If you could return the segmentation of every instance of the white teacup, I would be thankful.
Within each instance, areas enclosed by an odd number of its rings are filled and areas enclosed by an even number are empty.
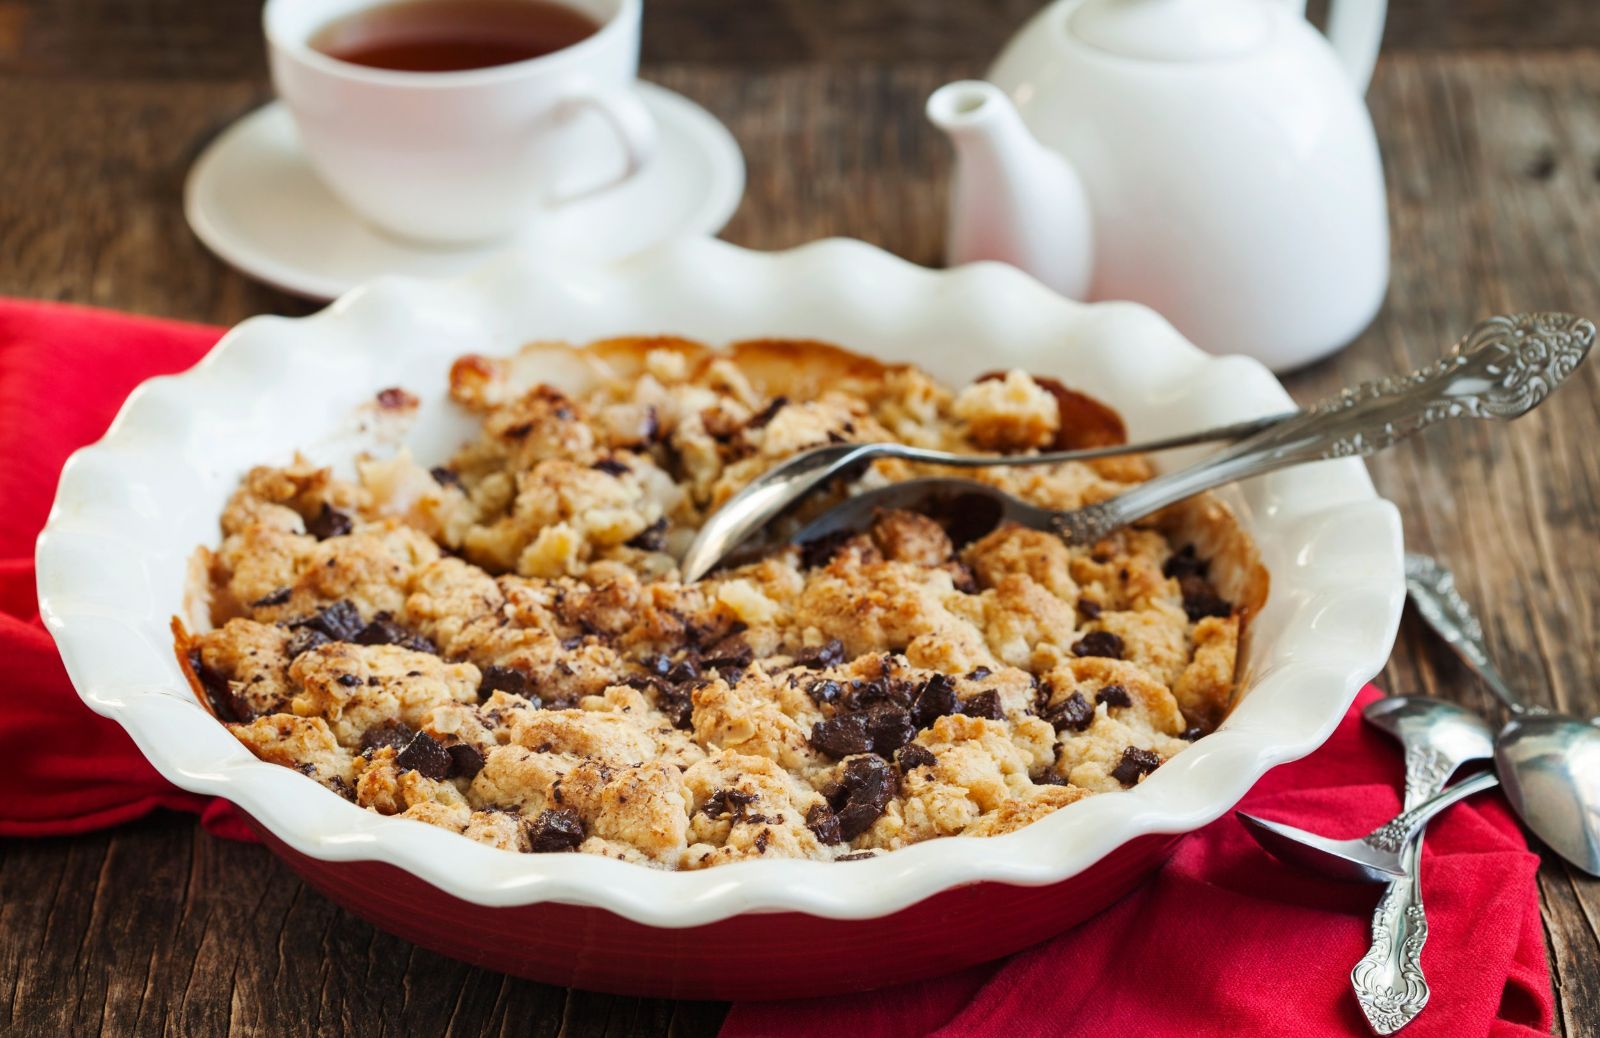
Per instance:
[[[344,62],[313,49],[308,41],[330,21],[377,4],[383,0],[267,0],[264,21],[274,85],[297,124],[308,159],[333,192],[364,219],[396,235],[431,243],[463,245],[491,241],[536,223],[542,214],[618,185],[640,169],[655,148],[655,124],[632,88],[637,74],[641,0],[561,0],[597,21],[599,31],[569,47],[517,63],[453,72],[394,71]]]

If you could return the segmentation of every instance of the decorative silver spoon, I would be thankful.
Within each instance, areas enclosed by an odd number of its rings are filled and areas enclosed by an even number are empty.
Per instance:
[[[1330,839],[1297,827],[1265,820],[1245,812],[1235,812],[1257,841],[1278,859],[1341,880],[1384,883],[1408,877],[1403,853],[1407,845],[1434,816],[1460,800],[1498,785],[1500,780],[1492,770],[1474,774],[1406,811],[1363,837],[1343,840]]]
[[[1351,984],[1370,1027],[1378,1034],[1392,1034],[1415,1018],[1427,1004],[1431,991],[1422,970],[1420,956],[1428,935],[1418,865],[1424,835],[1421,831],[1402,851],[1402,861],[1409,878],[1390,882],[1373,913],[1370,948],[1351,971]],[[1405,787],[1403,809],[1411,809],[1441,791],[1452,774],[1464,763],[1492,758],[1494,732],[1484,720],[1456,704],[1425,696],[1388,697],[1370,704],[1362,713],[1365,720],[1396,738],[1404,747]]]
[[[1409,552],[1406,558],[1407,589],[1421,616],[1457,653],[1513,715],[1496,739],[1495,758],[1508,801],[1530,830],[1567,861],[1591,875],[1600,875],[1600,729],[1578,718],[1556,713],[1523,700],[1490,662],[1479,623],[1456,588],[1453,576],[1436,559]]]
[[[1056,511],[1029,504],[997,488],[971,480],[937,478],[907,481],[853,496],[816,519],[792,538],[802,543],[847,530],[865,529],[881,509],[927,510],[931,507],[956,508],[964,526],[976,530],[981,515],[1057,532],[1073,543],[1092,543],[1122,527],[1205,490],[1290,466],[1324,459],[1369,456],[1443,419],[1462,418],[1509,420],[1525,414],[1544,400],[1583,361],[1593,342],[1596,327],[1590,320],[1563,313],[1534,313],[1493,317],[1479,324],[1442,360],[1411,374],[1366,383],[1325,400],[1191,466],[1153,478],[1103,502],[1068,511]]]
[[[1244,439],[1299,412],[1287,412],[1176,436],[1136,443],[1032,454],[1000,455],[960,454],[890,442],[852,443],[823,446],[804,451],[771,468],[745,486],[708,517],[685,554],[680,567],[685,580],[697,580],[770,521],[842,475],[855,471],[882,457],[961,468],[1043,465],[1164,451],[1215,442],[1230,442]]]

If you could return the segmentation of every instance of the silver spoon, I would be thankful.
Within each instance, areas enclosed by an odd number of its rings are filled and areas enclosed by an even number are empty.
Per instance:
[[[1496,738],[1495,764],[1503,778],[1508,801],[1530,830],[1567,861],[1591,875],[1600,875],[1600,729],[1576,717],[1555,713],[1522,699],[1490,662],[1478,621],[1457,590],[1452,575],[1437,561],[1423,554],[1406,555],[1407,588],[1423,619],[1447,642],[1514,716]]]
[[[836,444],[814,448],[789,458],[751,481],[709,516],[685,554],[680,567],[685,580],[697,580],[770,521],[843,474],[860,469],[876,459],[887,458],[965,468],[1055,464],[1169,450],[1215,442],[1229,442],[1244,439],[1298,412],[1286,412],[1175,436],[1138,443],[1032,454],[1004,455],[961,454],[888,442]]]
[[[1409,878],[1390,882],[1374,911],[1369,949],[1350,972],[1352,987],[1369,1026],[1378,1034],[1390,1035],[1417,1017],[1432,994],[1421,967],[1421,952],[1428,934],[1418,866],[1424,834],[1420,832],[1402,851],[1402,861]],[[1494,731],[1479,717],[1456,704],[1425,696],[1388,697],[1370,704],[1363,712],[1364,719],[1397,739],[1404,749],[1405,785],[1403,809],[1411,809],[1441,791],[1456,769],[1467,762],[1492,758]]]
[[[1408,877],[1403,852],[1408,844],[1434,816],[1460,800],[1498,785],[1500,780],[1492,770],[1474,774],[1397,816],[1365,836],[1346,840],[1330,839],[1297,827],[1268,821],[1244,812],[1235,812],[1257,841],[1278,859],[1341,880],[1385,883]]]
[[[1592,346],[1596,328],[1590,320],[1560,313],[1533,313],[1493,317],[1479,324],[1442,360],[1409,375],[1368,382],[1323,401],[1189,467],[1155,477],[1105,501],[1069,511],[1050,510],[1025,502],[995,487],[969,480],[937,478],[908,481],[853,496],[816,519],[792,538],[801,544],[844,531],[866,529],[881,509],[953,508],[964,526],[976,530],[987,517],[1057,532],[1073,543],[1091,544],[1118,529],[1205,490],[1296,464],[1332,458],[1369,456],[1439,421],[1450,418],[1514,419],[1534,408],[1578,366]]]

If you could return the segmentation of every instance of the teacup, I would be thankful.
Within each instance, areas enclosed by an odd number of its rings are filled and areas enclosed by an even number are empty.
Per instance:
[[[358,215],[393,235],[433,244],[464,245],[492,241],[531,226],[550,211],[615,187],[635,174],[651,156],[656,140],[655,123],[635,92],[641,16],[640,0],[562,0],[599,24],[593,35],[549,54],[504,65],[445,72],[396,71],[342,61],[312,48],[314,34],[333,20],[369,8],[383,0],[267,0],[263,18],[275,88],[297,123],[306,156],[329,188]]]

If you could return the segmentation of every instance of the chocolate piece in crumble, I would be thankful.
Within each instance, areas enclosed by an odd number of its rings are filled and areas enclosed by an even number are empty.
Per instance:
[[[416,737],[416,733],[408,726],[399,720],[391,720],[369,729],[363,733],[359,745],[359,752],[365,754],[386,747],[401,751]]]
[[[481,678],[478,693],[480,701],[486,701],[494,692],[498,691],[530,700],[536,706],[541,705],[537,696],[533,694],[528,677],[522,672],[514,668],[495,665],[481,667]]]
[[[727,817],[736,822],[758,822],[766,820],[762,815],[750,813],[749,808],[759,799],[756,794],[736,789],[718,789],[711,794],[703,808],[708,817],[715,819]]]
[[[396,623],[386,614],[380,614],[373,621],[358,631],[351,640],[358,644],[367,645],[397,645],[410,650],[434,654],[438,654],[438,649],[430,640]]]
[[[825,793],[838,818],[840,834],[844,841],[850,841],[861,835],[877,820],[897,791],[898,783],[895,772],[881,757],[861,755],[848,761],[837,786]]]
[[[809,741],[812,747],[832,757],[839,758],[871,752],[873,748],[873,740],[868,728],[868,716],[864,713],[849,713],[818,721],[813,725]]]
[[[919,744],[911,743],[900,749],[896,757],[897,764],[903,774],[908,774],[917,767],[937,765],[937,757],[930,751]]]
[[[1207,617],[1226,617],[1232,614],[1233,608],[1231,603],[1224,599],[1206,579],[1200,576],[1186,575],[1179,578],[1179,585],[1186,614],[1192,622]]]
[[[1060,703],[1048,708],[1041,716],[1058,731],[1067,730],[1082,731],[1088,728],[1094,717],[1094,708],[1081,693],[1075,691]]]
[[[329,641],[353,641],[358,633],[366,626],[352,603],[347,600],[340,600],[320,610],[310,618],[292,622],[291,627],[315,632],[322,635]],[[307,648],[315,648],[315,643]]]
[[[1165,577],[1180,579],[1191,576],[1205,578],[1208,572],[1208,564],[1197,557],[1194,545],[1190,544],[1175,552],[1163,563],[1162,572]]]
[[[821,844],[832,845],[844,842],[838,818],[832,807],[826,803],[818,803],[809,809],[806,816],[806,824]]]
[[[957,713],[960,705],[953,683],[947,675],[936,673],[927,679],[918,691],[912,709],[912,718],[919,729],[931,727],[941,717]]]
[[[1111,773],[1111,777],[1125,786],[1133,786],[1142,778],[1157,769],[1162,762],[1160,757],[1151,751],[1130,746],[1125,749],[1119,762]]]
[[[1005,715],[996,691],[988,690],[969,697],[960,704],[960,712],[965,716],[998,721],[1004,719]]]
[[[199,650],[189,653],[190,666],[206,695],[215,716],[224,722],[247,722],[253,720],[254,714],[249,705],[243,698],[236,695],[227,676],[219,671],[204,664]]]
[[[655,521],[638,534],[624,542],[626,546],[640,550],[656,552],[662,551],[665,547],[665,533],[668,527],[668,520],[663,516]]]
[[[324,503],[320,511],[314,516],[305,521],[306,531],[320,541],[349,534],[354,528],[353,521],[349,515]]]
[[[1117,684],[1111,684],[1102,688],[1097,695],[1096,702],[1111,707],[1125,708],[1134,705],[1131,696],[1125,687]]]
[[[632,471],[628,465],[614,458],[603,458],[593,463],[591,467],[612,476],[619,477],[627,475]]]
[[[812,669],[823,669],[840,664],[844,658],[844,646],[840,639],[832,639],[822,645],[802,649],[795,656],[795,665]]]
[[[289,600],[292,592],[291,588],[285,586],[279,588],[264,596],[250,603],[251,609],[270,607],[283,604]]]
[[[454,743],[445,748],[451,760],[450,777],[472,779],[482,770],[485,761],[481,752],[472,745],[464,743]]]
[[[1108,631],[1094,631],[1087,634],[1072,645],[1072,652],[1079,657],[1102,657],[1122,660],[1125,647],[1121,637]]]
[[[581,818],[575,810],[570,808],[544,809],[528,827],[529,848],[532,853],[574,852],[583,841],[584,835]]]
[[[414,770],[427,779],[442,780],[449,776],[452,764],[451,756],[439,742],[426,733],[418,733],[407,746],[396,755],[395,764],[402,770]]]

